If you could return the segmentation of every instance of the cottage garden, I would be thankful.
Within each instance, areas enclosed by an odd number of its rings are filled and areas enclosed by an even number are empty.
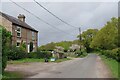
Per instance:
[[[33,45],[31,42],[30,47],[30,53],[27,53],[26,49],[26,45],[23,43],[21,43],[20,47],[16,47],[15,45],[11,45],[10,39],[11,41],[11,36],[10,32],[6,31],[2,26],[0,26],[3,34],[0,33],[1,36],[2,34],[2,38],[0,37],[2,41],[2,66],[3,76],[4,74],[4,70],[7,64],[7,60],[8,62],[9,63],[16,64],[30,62],[49,62],[53,61],[58,62],[69,60],[71,59],[68,57],[83,57],[87,56],[88,53],[96,53],[101,56],[104,62],[109,66],[110,66],[110,70],[111,70],[114,77],[118,77],[118,62],[120,62],[120,46],[118,40],[119,37],[118,32],[119,27],[118,25],[118,21],[120,21],[116,18],[112,18],[103,28],[99,30],[95,29],[89,29],[85,31],[80,35],[78,35],[78,39],[81,35],[82,38],[81,41],[77,40],[71,41],[65,41],[54,43],[54,42],[38,47],[37,51],[33,52]],[[79,46],[79,45],[81,45],[81,51]]]

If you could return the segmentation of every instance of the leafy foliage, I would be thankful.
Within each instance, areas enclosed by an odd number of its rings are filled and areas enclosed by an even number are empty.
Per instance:
[[[38,58],[36,59],[44,58],[48,58],[52,57],[52,55],[50,51],[42,51],[38,50],[35,52],[28,53],[28,58]]]
[[[20,59],[27,58],[27,54],[25,50],[21,47],[11,46],[13,47],[9,49],[11,49],[8,53],[8,60],[16,60]]]
[[[118,46],[118,28],[117,27],[118,23],[118,19],[114,18],[112,18],[111,21],[107,22],[107,23],[97,34],[94,38],[90,46],[93,48],[104,49],[104,50],[111,49],[118,47],[117,44]]]
[[[0,35],[0,40],[2,40],[2,70],[3,72],[6,66],[7,58],[7,54],[9,50],[11,41],[11,33],[7,31],[6,32],[6,28],[5,30],[2,26],[0,26],[0,30],[3,32],[0,33],[1,37]],[[0,50],[0,52],[1,52],[1,51]]]
[[[72,42],[70,41],[63,41],[61,42],[53,43],[53,42],[42,46],[38,48],[40,49],[38,50],[45,51],[53,51],[54,50],[56,46],[60,46],[64,48],[66,52],[72,44]]]
[[[109,50],[105,50],[101,51],[101,54],[107,56],[109,58],[116,59],[114,60],[120,61],[120,48],[115,48],[117,49]]]
[[[55,50],[55,43],[52,42],[52,43],[47,44],[40,47],[39,46],[39,50],[44,51],[53,51],[54,48]]]
[[[95,35],[97,34],[98,30],[96,29],[87,29],[89,30],[85,31],[80,35],[78,35],[78,39],[81,35],[82,40],[81,41],[81,42],[86,48],[87,52],[90,52],[91,51],[90,44],[92,41]]]

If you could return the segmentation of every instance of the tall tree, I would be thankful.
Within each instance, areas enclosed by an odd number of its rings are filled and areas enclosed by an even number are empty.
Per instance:
[[[107,49],[112,49],[118,47],[117,44],[118,46],[118,19],[116,18],[112,18],[111,21],[107,22],[107,23],[97,34],[94,38],[90,46],[93,48],[102,49],[106,50]]]
[[[96,34],[97,34],[98,30],[99,29],[87,29],[89,30],[85,31],[81,34],[81,42],[85,47],[88,53],[89,52],[93,49],[90,48],[90,44]],[[78,35],[78,39],[80,36],[80,35]]]
[[[43,46],[39,47],[39,50],[46,51],[53,51],[55,48],[55,43],[52,42],[45,45],[41,45]]]

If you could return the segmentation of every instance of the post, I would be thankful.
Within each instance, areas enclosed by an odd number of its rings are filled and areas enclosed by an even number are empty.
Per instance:
[[[80,34],[79,38],[79,42],[81,42],[81,28],[79,28],[79,36]],[[80,53],[81,51],[81,43],[80,45]]]

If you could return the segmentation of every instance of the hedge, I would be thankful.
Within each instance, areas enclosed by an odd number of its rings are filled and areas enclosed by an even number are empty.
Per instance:
[[[109,50],[105,50],[101,51],[101,54],[107,56],[109,58],[116,59],[114,60],[120,61],[120,48],[115,48],[117,49]]]
[[[39,50],[35,52],[28,53],[28,58],[39,58],[37,59],[44,58],[48,58],[52,57],[52,53],[49,51],[41,51]]]

